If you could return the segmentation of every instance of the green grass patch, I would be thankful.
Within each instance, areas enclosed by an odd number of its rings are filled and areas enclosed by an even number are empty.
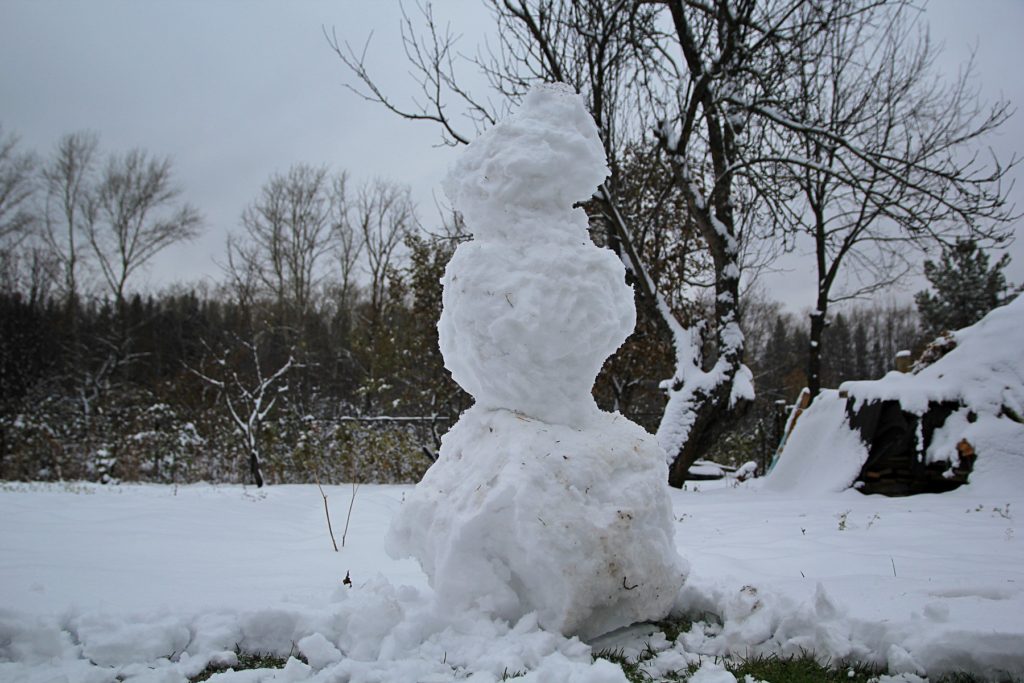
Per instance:
[[[805,653],[799,656],[781,657],[773,655],[753,657],[734,662],[727,662],[726,667],[738,680],[749,674],[758,680],[770,683],[829,683],[835,682],[865,683],[879,676],[880,672],[876,668],[862,665],[841,663],[837,665],[819,662],[814,656]]]
[[[739,659],[709,657],[704,660],[721,664],[742,683],[747,675],[766,683],[872,683],[885,671],[869,665],[842,662],[835,664],[820,661],[809,652],[796,656],[782,657],[774,655],[755,656]],[[619,665],[630,683],[685,683],[700,667],[699,663],[655,679],[645,671],[644,664],[657,656],[658,652],[648,646],[637,655],[628,657],[623,649],[607,649],[593,652],[593,661],[603,659]],[[237,671],[257,669],[283,669],[288,658],[265,652],[246,652],[236,647],[237,664],[231,666],[211,665],[196,676],[189,679],[190,683],[201,683],[210,679],[213,675],[231,670]],[[958,672],[928,679],[933,683],[986,683],[986,679],[979,678],[969,674]],[[689,629],[689,621],[667,621],[654,624],[672,641]],[[500,680],[505,681],[526,675],[528,671],[511,671],[506,668]]]
[[[938,678],[935,683],[983,683],[984,679],[979,679],[973,675],[961,672],[954,672]],[[1021,679],[1007,679],[1007,681],[1018,681]]]
[[[246,652],[236,647],[237,664],[230,666],[210,665],[196,676],[189,679],[190,683],[200,683],[209,679],[216,674],[232,670],[237,671],[257,669],[283,669],[288,658],[283,658],[272,653],[260,652]]]
[[[678,640],[679,636],[690,631],[693,625],[693,621],[685,617],[670,617],[664,620],[653,622],[653,626],[662,631],[669,642],[674,642]]]
[[[769,683],[870,683],[886,672],[871,665],[843,662],[834,664],[820,661],[809,652],[796,656],[782,657],[774,655],[756,656],[743,659],[713,658],[706,659],[722,665],[742,683],[747,675],[758,681]],[[603,659],[619,665],[630,683],[685,683],[700,667],[699,663],[692,665],[686,669],[672,672],[657,678],[650,676],[644,668],[644,664],[658,655],[654,650],[647,648],[638,655],[629,658],[622,649],[610,649],[594,652],[593,660]],[[986,683],[985,680],[966,673],[953,673],[928,679],[933,683]]]
[[[626,656],[622,649],[606,649],[593,653],[593,660],[606,660],[619,665],[622,669],[627,679],[632,683],[644,683],[652,680],[641,668],[642,663],[652,658],[650,651],[646,651],[637,657],[633,658]]]

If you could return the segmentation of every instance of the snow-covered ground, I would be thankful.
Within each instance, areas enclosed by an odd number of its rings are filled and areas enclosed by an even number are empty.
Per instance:
[[[525,681],[622,681],[617,665],[592,661],[589,645],[540,630],[529,616],[511,626],[473,613],[440,613],[432,607],[425,579],[415,562],[391,560],[383,550],[383,534],[409,487],[362,486],[356,496],[345,547],[334,553],[327,531],[322,498],[314,485],[249,488],[6,484],[0,487],[0,681],[185,681],[212,661],[230,663],[237,649],[296,655],[285,669],[218,674],[213,681],[498,681],[507,673],[528,671]],[[1024,540],[1015,520],[1024,503],[1019,487],[964,487],[953,493],[902,498],[866,497],[852,490],[816,496],[763,490],[757,481],[737,487],[716,481],[673,493],[677,545],[692,567],[676,609],[705,620],[673,644],[651,634],[657,629],[639,627],[597,640],[593,647],[641,648],[645,642],[664,650],[649,666],[653,674],[680,668],[707,655],[814,652],[823,657],[873,662],[895,673],[964,670],[996,678],[1024,677]],[[326,487],[339,545],[352,488]],[[707,680],[730,680],[732,676],[705,665]]]

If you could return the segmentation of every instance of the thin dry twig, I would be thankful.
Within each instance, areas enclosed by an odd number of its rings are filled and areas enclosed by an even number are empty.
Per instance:
[[[342,536],[342,547],[345,547],[346,539],[350,521],[355,498],[360,484],[353,482],[352,485],[352,493],[346,519],[345,527]]]
[[[317,477],[316,482],[319,490],[323,498],[324,505],[328,528],[332,543],[335,552],[338,552],[338,547],[333,532],[328,506],[327,497],[323,490],[318,477]],[[344,547],[344,535],[343,540],[342,547]],[[346,521],[346,532],[348,525]],[[351,515],[351,505],[349,513]]]

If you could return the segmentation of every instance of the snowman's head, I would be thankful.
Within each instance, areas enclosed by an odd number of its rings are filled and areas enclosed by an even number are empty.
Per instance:
[[[446,177],[444,187],[455,208],[463,213],[467,226],[476,238],[531,239],[538,226],[544,226],[549,238],[558,239],[557,231],[562,228],[576,238],[579,220],[563,220],[572,216],[574,203],[589,198],[609,173],[598,130],[581,97],[565,84],[533,86],[516,113],[484,133],[463,152]]]

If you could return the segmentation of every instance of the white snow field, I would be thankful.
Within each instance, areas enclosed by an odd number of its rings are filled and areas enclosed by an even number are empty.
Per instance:
[[[185,681],[212,662],[233,663],[236,649],[293,655],[285,668],[216,673],[213,682],[294,681],[498,681],[505,675],[520,681],[624,681],[620,668],[606,661],[592,662],[591,645],[540,629],[532,615],[512,625],[471,611],[434,609],[425,577],[413,561],[392,561],[384,551],[384,533],[410,487],[362,486],[357,493],[345,547],[334,553],[327,531],[322,499],[315,486],[279,486],[262,490],[201,485],[179,487],[4,484],[0,494],[0,681]],[[989,486],[983,480],[951,493],[900,498],[861,495],[854,490],[823,494],[769,492],[757,481],[736,486],[719,482],[672,493],[677,538],[692,568],[675,608],[699,620],[692,630],[671,643],[656,635],[657,627],[634,627],[596,641],[593,648],[618,647],[637,653],[646,643],[662,651],[647,667],[656,676],[701,660],[700,681],[732,681],[732,675],[716,667],[713,656],[812,651],[822,658],[876,663],[904,682],[959,669],[997,680],[1024,677],[1024,542],[1015,517],[1024,505],[1020,486]],[[326,487],[339,544],[351,488]]]

